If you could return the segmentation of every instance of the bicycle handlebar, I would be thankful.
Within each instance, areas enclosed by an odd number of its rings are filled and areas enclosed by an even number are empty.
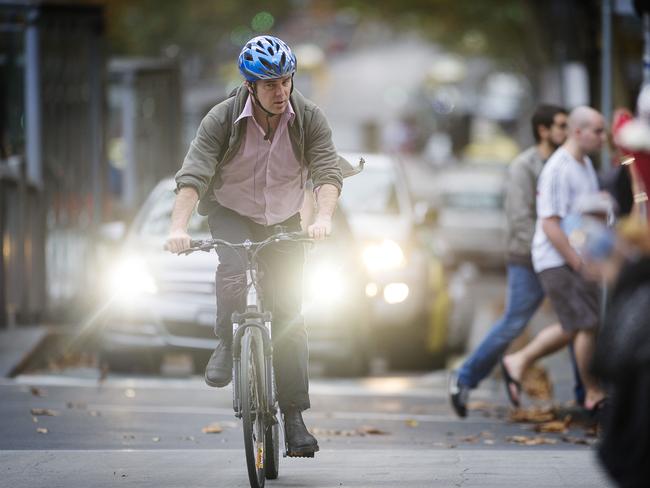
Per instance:
[[[285,241],[302,242],[312,242],[315,240],[309,237],[307,231],[300,231],[296,232],[281,232],[273,235],[262,241],[246,241],[239,243],[232,243],[221,239],[193,240],[190,241],[190,248],[183,250],[177,254],[190,254],[194,252],[201,251],[209,252],[210,250],[215,249],[220,245],[226,246],[232,248],[246,248],[244,249],[255,248],[260,249],[273,242]]]

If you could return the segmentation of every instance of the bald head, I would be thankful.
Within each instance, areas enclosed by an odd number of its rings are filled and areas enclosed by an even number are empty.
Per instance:
[[[579,106],[572,110],[569,115],[568,120],[569,131],[572,133],[577,129],[583,129],[587,127],[602,118],[601,114],[593,108],[585,106]]]
[[[600,149],[606,138],[605,124],[603,116],[596,110],[590,107],[584,106],[579,106],[571,111],[568,118],[569,136],[568,143],[576,149],[578,154],[592,154]]]

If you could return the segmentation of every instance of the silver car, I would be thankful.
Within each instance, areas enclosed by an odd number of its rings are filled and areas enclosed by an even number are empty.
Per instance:
[[[447,294],[443,268],[419,236],[417,219],[405,174],[399,160],[386,154],[363,154],[365,165],[362,173],[345,181],[340,203],[347,214],[352,230],[361,246],[360,255],[368,276],[366,294],[372,302],[371,329],[380,349],[387,355],[391,364],[396,367],[429,367],[435,362],[442,363],[446,350],[446,332],[449,300]],[[347,160],[358,160],[359,154],[342,154]]]
[[[105,257],[102,274],[105,278],[100,313],[102,355],[110,365],[120,369],[141,365],[158,367],[164,355],[178,351],[189,352],[198,357],[194,367],[200,372],[215,344],[214,330],[216,319],[215,275],[218,259],[216,253],[193,253],[187,256],[178,256],[163,250],[162,246],[168,233],[174,198],[175,181],[170,178],[160,182],[147,199],[127,233],[119,254]],[[338,374],[354,375],[366,373],[369,358],[366,299],[364,293],[365,280],[361,268],[354,259],[352,235],[348,232],[344,214],[334,216],[336,231],[331,238],[314,246],[308,254],[304,273],[305,283],[303,310],[310,338],[310,357],[324,361],[327,369]],[[194,213],[190,219],[188,232],[195,239],[210,238],[206,218]]]
[[[454,266],[466,260],[482,266],[492,267],[503,266],[505,257],[505,244],[506,222],[504,207],[504,198],[507,166],[503,164],[489,163],[480,164],[461,164],[447,168],[438,173],[436,180],[437,208],[437,224],[433,238],[436,249],[447,265]]]

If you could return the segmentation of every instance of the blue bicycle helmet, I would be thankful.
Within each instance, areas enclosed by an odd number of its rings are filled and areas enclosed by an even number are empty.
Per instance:
[[[296,70],[297,64],[296,58],[287,44],[276,37],[266,35],[264,36],[257,36],[246,43],[241,52],[238,60],[239,70],[247,81],[254,82],[258,80],[275,79],[294,74]]]

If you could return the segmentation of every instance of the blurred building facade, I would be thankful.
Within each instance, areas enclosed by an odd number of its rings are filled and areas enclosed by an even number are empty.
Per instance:
[[[95,5],[53,4],[45,2],[21,2],[1,1],[0,6],[0,34],[2,41],[0,105],[1,136],[0,173],[0,240],[2,244],[0,267],[0,325],[37,321],[47,314],[57,314],[69,308],[88,282],[89,237],[94,226],[99,222],[105,185],[103,77],[104,53],[102,8]]]

